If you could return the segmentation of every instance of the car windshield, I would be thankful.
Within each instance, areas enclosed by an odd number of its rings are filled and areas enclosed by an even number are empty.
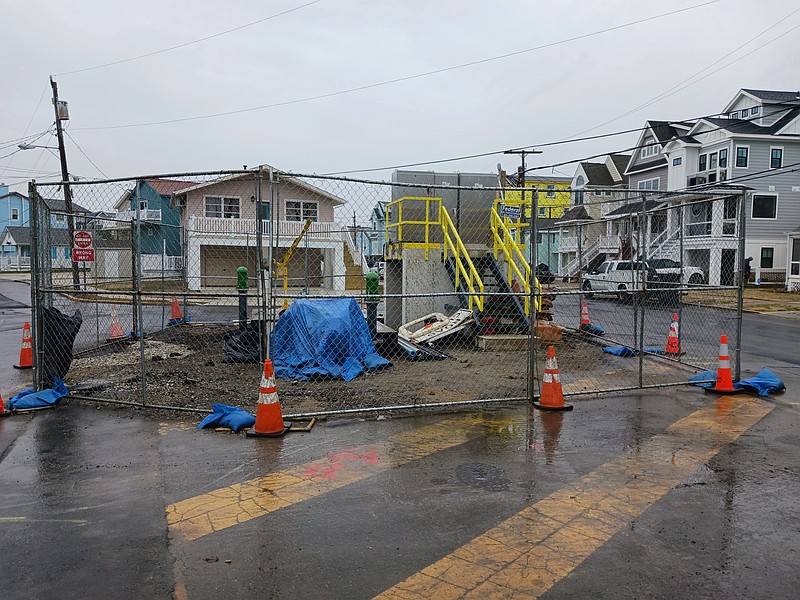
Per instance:
[[[670,259],[654,259],[649,261],[651,266],[656,269],[671,268],[680,268],[680,263]]]

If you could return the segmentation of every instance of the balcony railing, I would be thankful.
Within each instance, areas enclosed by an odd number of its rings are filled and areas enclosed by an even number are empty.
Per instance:
[[[257,219],[249,219],[217,218],[203,217],[189,217],[188,235],[198,234],[206,236],[218,235],[223,236],[256,236]],[[342,227],[332,222],[314,222],[306,233],[305,237],[312,240],[333,240],[342,237]],[[296,238],[303,229],[304,222],[296,221],[279,221],[276,225],[276,233],[281,238]],[[262,235],[269,235],[270,221],[262,221]]]
[[[147,209],[140,211],[140,217],[142,221],[153,222],[161,222],[162,218],[161,209]],[[136,220],[136,211],[129,210],[127,211],[119,211],[115,218],[124,221]]]

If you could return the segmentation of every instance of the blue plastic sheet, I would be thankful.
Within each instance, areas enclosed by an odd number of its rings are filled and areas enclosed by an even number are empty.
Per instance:
[[[237,432],[243,429],[251,427],[255,424],[255,417],[243,409],[222,404],[215,403],[213,406],[213,413],[207,416],[198,426],[198,428],[220,427],[229,428]]]
[[[32,388],[27,389],[10,398],[8,405],[13,410],[20,410],[38,408],[42,408],[56,405],[61,399],[66,396],[69,392],[61,378],[56,376],[54,380],[54,387],[42,390],[37,392]]]
[[[709,388],[714,386],[716,381],[716,371],[711,370],[707,370],[691,376],[687,381],[699,387]]]
[[[605,330],[601,326],[590,324],[581,324],[580,331],[582,331],[594,335],[601,336],[605,334]]]
[[[305,380],[318,377],[332,377],[350,381],[362,373],[390,365],[391,362],[378,354],[373,343],[366,321],[358,304],[353,298],[340,299],[297,300],[283,313],[276,324],[271,337],[271,354],[276,376],[285,379]]]
[[[756,393],[761,396],[767,396],[771,393],[785,391],[786,387],[783,381],[779,378],[767,368],[763,368],[755,377],[741,380],[733,385],[737,388],[743,388]]]
[[[623,357],[631,357],[636,356],[636,352],[631,348],[623,345],[617,346],[607,346],[603,348],[603,352]]]

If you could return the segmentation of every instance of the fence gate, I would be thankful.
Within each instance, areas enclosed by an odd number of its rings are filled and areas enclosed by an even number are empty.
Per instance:
[[[554,199],[549,190],[483,185],[437,185],[413,179],[393,183],[301,175],[263,169],[132,177],[127,179],[30,184],[35,381],[40,388],[61,375],[73,395],[91,400],[205,412],[216,402],[255,410],[263,361],[268,356],[275,362],[281,406],[285,415],[334,414],[531,400],[538,393],[547,345],[554,345],[566,396],[683,384],[696,371],[716,368],[720,337],[727,334],[737,375],[742,291],[739,275],[744,241],[743,191],[735,188],[705,192],[669,193],[640,190],[560,190]]]

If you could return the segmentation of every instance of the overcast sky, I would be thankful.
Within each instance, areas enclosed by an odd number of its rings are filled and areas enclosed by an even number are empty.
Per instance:
[[[562,140],[588,130],[590,135],[641,127],[646,119],[682,119],[719,112],[740,88],[800,90],[800,7],[796,0],[725,0],[596,35],[589,34],[700,4],[705,0],[679,0],[669,3],[641,0],[533,0],[434,2],[427,0],[286,0],[171,1],[2,0],[3,43],[0,52],[3,91],[0,101],[0,180],[24,192],[26,179],[58,180],[58,157],[46,149],[15,152],[17,138],[45,131],[54,123],[48,76],[55,75],[61,98],[69,103],[67,150],[70,173],[89,178],[240,168],[265,163],[297,173],[326,173],[384,167],[456,157]],[[636,144],[636,134],[548,148],[528,164],[546,165],[625,148]],[[417,168],[443,171],[494,172],[499,161],[512,172],[519,158],[499,155]],[[146,58],[76,73],[69,73],[199,40],[259,20],[257,24]],[[112,127],[188,118],[283,103],[289,104],[220,117],[138,127]],[[376,180],[389,179],[391,170],[358,175]],[[55,147],[56,139],[49,134],[34,143]],[[480,63],[420,77],[413,76],[476,62]],[[557,168],[557,173],[572,176],[574,164]],[[302,101],[364,86],[368,89]],[[664,99],[664,92],[697,81]],[[523,51],[587,35],[537,50]],[[652,100],[649,106],[619,117]]]

